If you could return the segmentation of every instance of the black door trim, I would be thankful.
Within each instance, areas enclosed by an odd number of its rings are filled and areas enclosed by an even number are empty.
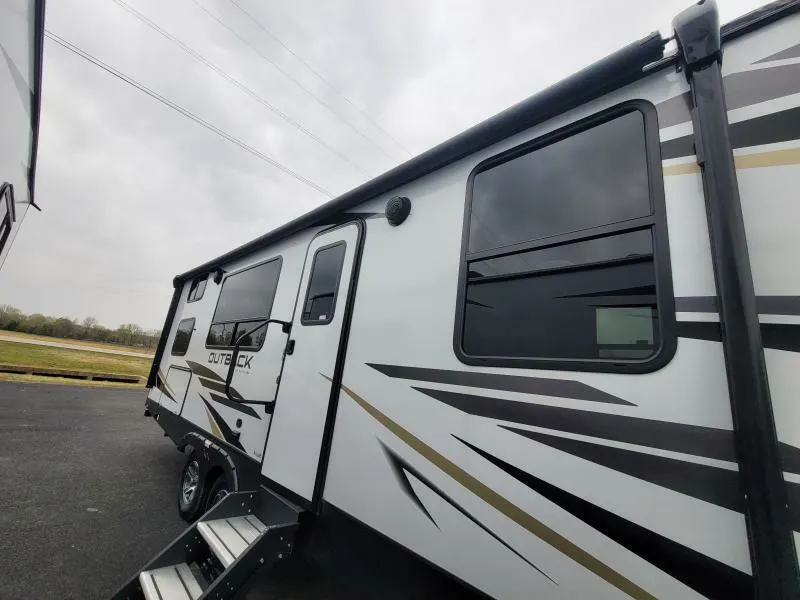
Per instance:
[[[345,227],[355,224],[358,229],[358,238],[355,246],[348,290],[344,308],[342,327],[332,379],[330,395],[323,434],[311,504],[311,508],[316,514],[320,511],[323,493],[328,470],[328,466],[332,444],[335,420],[343,375],[353,311],[366,233],[366,225],[363,218],[358,218],[341,225],[333,229],[327,229],[319,234],[327,234],[336,229]]]
[[[690,89],[696,156],[701,168],[721,326],[722,337],[750,553],[755,584],[755,598],[762,600],[800,599],[800,577],[787,505],[787,491],[783,476],[757,310],[755,293],[729,131],[721,68],[722,55],[719,19],[715,2],[706,0],[680,13],[673,22],[680,53]]]

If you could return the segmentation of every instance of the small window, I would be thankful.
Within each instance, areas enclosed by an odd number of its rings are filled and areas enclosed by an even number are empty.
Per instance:
[[[207,284],[208,276],[204,276],[206,277],[198,278],[192,281],[188,295],[187,302],[193,302],[199,300],[203,297],[205,289]]]
[[[206,347],[224,348],[233,346],[241,336],[245,335],[270,316],[282,264],[282,259],[278,257],[269,261],[229,275],[223,282],[219,298],[206,341]],[[243,341],[242,348],[259,350],[266,334],[266,327],[263,327]]]
[[[301,320],[302,325],[321,325],[330,323],[333,319],[338,289],[346,250],[346,245],[343,241],[320,249],[315,253],[308,284]]]
[[[186,354],[194,330],[195,318],[188,318],[180,321],[175,336],[171,351],[171,355],[176,356],[182,356]]]
[[[674,348],[674,312],[669,270],[656,268],[656,254],[668,261],[662,191],[650,177],[658,166],[648,135],[658,144],[658,132],[651,106],[620,108],[512,151],[479,165],[471,178],[466,238],[456,330],[456,353],[468,364],[573,368],[589,370],[636,370],[635,364],[651,363],[668,344]]]

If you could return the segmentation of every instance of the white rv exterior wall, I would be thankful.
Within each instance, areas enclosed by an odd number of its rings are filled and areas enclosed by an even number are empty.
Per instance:
[[[483,160],[627,100],[638,99],[657,105],[689,91],[684,74],[667,69],[526,131],[353,209],[356,213],[379,215],[365,220],[364,245],[323,500],[490,596],[501,598],[701,598],[702,594],[469,450],[455,435],[509,464],[723,568],[745,576],[752,573],[743,514],[502,430],[497,419],[474,416],[413,389],[420,382],[386,375],[367,365],[376,364],[576,381],[631,403],[624,405],[426,382],[425,388],[462,392],[530,404],[713,429],[733,435],[722,343],[680,336],[674,357],[664,368],[644,375],[469,366],[459,361],[452,347],[468,174]],[[800,215],[794,193],[800,183],[800,169],[797,165],[740,170],[739,177],[757,296],[800,295],[800,276],[789,258],[799,255]],[[664,183],[674,297],[713,300],[716,296],[701,176],[693,155],[664,159]],[[205,341],[221,287],[210,281],[201,301],[186,304],[189,282],[185,284],[160,367],[164,375],[171,365],[203,364],[224,379],[228,367],[210,363]],[[289,321],[293,318],[307,247],[320,228],[313,228],[224,268],[229,273],[280,255],[284,260],[271,317]],[[765,350],[780,441],[800,447],[800,415],[793,397],[800,371],[799,353]],[[754,68],[753,62],[796,43],[797,16],[743,37],[726,47],[725,73]],[[558,431],[559,436],[736,473],[736,462]],[[260,463],[270,417],[250,418],[222,405],[216,406],[226,423],[242,417],[241,442],[247,455]],[[180,416],[213,436],[213,428],[199,396],[207,392],[193,376]],[[291,431],[270,438],[267,472],[277,472],[271,465],[282,459],[281,472],[292,472]],[[789,97],[730,110],[731,123],[800,103],[800,93]],[[398,194],[412,199],[412,213],[404,224],[392,228],[381,215],[389,198]],[[195,330],[186,357],[169,356],[178,322],[195,316]],[[693,134],[687,111],[683,121],[673,119],[659,131],[662,145]],[[678,311],[678,322],[720,322],[714,308]],[[388,455],[400,457],[409,467],[404,476],[427,514],[402,489]],[[797,322],[800,316],[762,315],[762,322]],[[253,368],[252,375],[270,386],[265,369]],[[279,388],[273,429],[281,427]],[[334,373],[309,370],[308,378],[332,377]],[[527,429],[553,435],[553,430],[530,425]],[[149,396],[158,401],[162,392],[154,387]],[[762,149],[737,149],[737,156]],[[796,139],[779,148],[798,148]],[[309,489],[290,490],[307,498]],[[800,481],[800,476],[787,474],[788,481]]]
[[[797,198],[800,187],[800,138],[775,143],[744,147],[734,151],[749,252],[757,298],[776,296],[793,297],[795,306],[800,305],[800,269],[797,262],[800,257],[800,203]],[[800,51],[794,53],[794,57],[775,60],[764,60],[788,48],[787,40],[799,41],[800,15],[795,14],[735,42],[726,48],[723,75],[797,65],[800,73]],[[778,440],[796,449],[800,447],[800,403],[796,400],[800,383],[800,351],[764,347]],[[728,115],[731,125],[777,112],[800,107],[800,74],[795,80],[794,93],[729,111]],[[776,151],[787,151],[796,155],[793,161],[775,161],[785,163],[761,168],[742,168],[740,162],[743,157],[768,154]],[[787,314],[772,314],[759,310],[761,324],[800,325],[800,310]],[[784,476],[789,482],[800,483],[800,475],[786,472]],[[800,561],[800,533],[795,531],[795,544]],[[794,335],[800,338],[800,330]]]
[[[688,91],[684,75],[662,72],[518,135],[354,210],[362,212],[380,211],[389,197],[400,194],[413,200],[412,214],[406,223],[394,229],[383,220],[369,220],[343,383],[446,458],[643,589],[660,598],[697,598],[697,593],[540,496],[465,448],[453,435],[474,443],[521,469],[631,521],[745,573],[751,573],[743,515],[557,451],[500,429],[493,420],[474,417],[436,402],[412,389],[413,382],[389,378],[365,365],[371,363],[576,380],[636,404],[631,407],[491,391],[493,397],[732,430],[732,424],[721,343],[680,337],[676,355],[666,367],[651,374],[633,375],[475,367],[460,363],[453,352],[453,329],[467,176],[478,163],[503,151],[629,99],[645,99],[655,104]],[[404,445],[344,394],[340,400],[325,496],[329,502],[492,596],[502,598],[621,598],[625,594],[509,519]],[[716,296],[702,189],[699,173],[664,178],[675,296]],[[435,511],[439,530],[401,493],[377,441],[386,443],[431,481],[557,583],[536,571],[423,485],[413,483],[426,506]],[[736,463],[683,455],[674,458],[736,470]],[[636,448],[644,452],[670,456],[668,451]],[[465,391],[442,384],[425,384],[429,387]]]
[[[189,368],[187,361],[192,361],[213,370],[223,381],[228,373],[228,365],[210,362],[211,355],[230,354],[230,351],[206,348],[206,338],[216,307],[222,285],[216,285],[210,277],[203,296],[199,301],[186,303],[191,282],[186,282],[181,292],[181,296],[166,344],[159,371],[166,376],[170,364]],[[293,237],[242,260],[226,265],[225,272],[229,274],[266,261],[280,255],[283,261],[270,318],[291,321],[295,304],[307,246],[314,233],[310,231]],[[248,416],[223,405],[215,404],[214,407],[232,429],[241,431],[240,442],[247,454],[257,461],[261,460],[271,417],[259,406],[252,406],[258,417]],[[205,432],[213,435],[212,417],[207,413],[202,397],[209,399],[209,393],[196,375],[191,379],[182,411],[178,414]],[[274,359],[277,353],[269,353],[270,339],[259,352],[247,353],[253,355],[251,372],[262,381],[264,389],[270,385],[270,374],[274,386],[275,369],[263,364],[267,359]],[[185,356],[170,356],[179,320],[195,317],[195,329]],[[150,399],[159,401],[162,392],[155,387],[148,391]],[[241,428],[235,428],[236,419],[243,419]],[[257,400],[271,400],[260,396]],[[249,382],[248,389],[255,385]]]

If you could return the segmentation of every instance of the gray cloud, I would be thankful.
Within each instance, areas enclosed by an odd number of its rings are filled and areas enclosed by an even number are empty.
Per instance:
[[[0,301],[26,310],[78,317],[93,315],[109,326],[133,320],[148,328],[160,326],[168,304],[173,276],[271,229],[325,201],[324,197],[49,41],[45,45],[45,76],[37,196],[45,212],[30,212],[0,275]],[[672,16],[690,3],[686,0],[660,2],[568,0],[561,3],[473,0],[412,1],[399,3],[348,0],[291,2],[236,0],[414,154],[424,150],[654,29],[668,30]],[[338,195],[367,178],[119,7],[108,0],[62,0],[48,3],[47,28]],[[126,0],[135,8],[374,176],[409,155],[226,0],[196,0],[276,64],[271,64],[190,1]],[[761,0],[722,0],[721,11],[725,21],[758,6]]]

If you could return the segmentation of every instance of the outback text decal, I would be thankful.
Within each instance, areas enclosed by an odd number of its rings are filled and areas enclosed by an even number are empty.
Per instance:
[[[208,363],[213,364],[219,364],[230,365],[232,353],[224,352],[209,352]],[[247,368],[251,368],[252,355],[247,355],[241,354],[237,360],[237,367]]]

